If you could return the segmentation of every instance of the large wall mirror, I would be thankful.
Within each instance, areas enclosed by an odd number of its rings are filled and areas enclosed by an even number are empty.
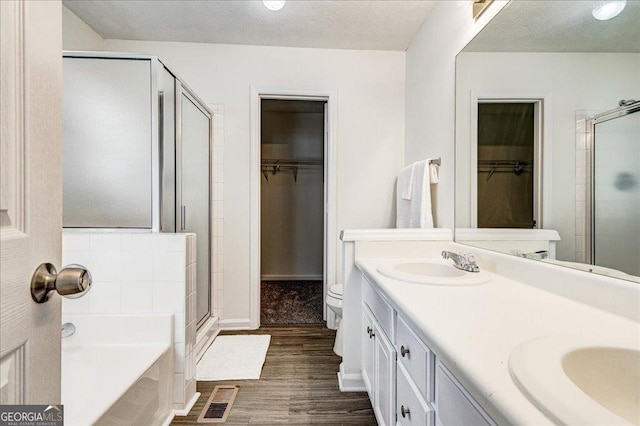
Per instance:
[[[492,249],[538,261],[550,262],[640,283],[640,2],[554,1],[511,1],[456,57],[456,242]],[[618,15],[606,19],[607,11]]]

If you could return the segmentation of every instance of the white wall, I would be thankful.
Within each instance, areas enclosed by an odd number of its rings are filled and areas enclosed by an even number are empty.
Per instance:
[[[63,50],[103,50],[105,40],[89,26],[70,10],[66,7],[62,6],[63,40]]]
[[[558,230],[562,239],[557,246],[557,259],[575,261],[575,194],[576,176],[584,174],[584,169],[576,168],[576,114],[578,110],[591,110],[602,111],[615,108],[620,99],[638,98],[640,94],[640,54],[602,53],[497,53],[465,52],[458,57],[456,97],[457,120],[456,129],[458,172],[456,176],[456,226],[470,227],[469,197],[470,181],[469,170],[463,166],[469,162],[471,113],[470,96],[471,91],[478,96],[495,94],[523,96],[536,95],[549,95],[550,103],[544,107],[550,109],[552,117],[551,124],[551,139],[543,142],[552,158],[551,171],[550,217],[543,219],[543,228]]]
[[[336,235],[342,228],[381,228],[394,226],[395,218],[393,194],[396,176],[404,161],[405,52],[339,50],[164,42],[149,42],[106,40],[104,50],[159,54],[164,63],[176,73],[207,103],[223,105],[225,109],[224,222],[224,319],[228,321],[247,320],[250,316],[250,87],[337,92],[337,182],[338,190]],[[338,242],[337,258],[339,275],[341,250]]]
[[[406,57],[405,148],[404,163],[408,164],[429,157],[442,157],[441,175],[435,200],[434,219],[437,227],[454,228],[454,157],[455,89],[455,56],[466,45],[507,2],[503,1],[494,1],[476,22],[472,17],[472,4],[468,1],[438,1],[435,5],[408,49]]]

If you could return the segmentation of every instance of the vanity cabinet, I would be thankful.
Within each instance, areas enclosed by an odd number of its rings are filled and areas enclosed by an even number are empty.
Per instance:
[[[435,382],[436,398],[436,426],[451,425],[464,425],[485,426],[496,425],[489,416],[482,410],[478,404],[451,373],[446,368],[440,361],[437,361]]]
[[[363,304],[363,311],[362,354],[362,376],[367,392],[371,399],[373,405],[375,405],[373,395],[374,395],[373,388],[374,366],[375,341],[373,335],[375,332],[375,321],[367,306]]]
[[[374,344],[374,368],[373,373],[375,381],[374,392],[374,399],[376,402],[374,406],[374,412],[381,425],[393,425],[396,417],[395,407],[396,395],[396,365],[395,367],[396,353],[394,348],[380,327],[375,328]]]
[[[393,319],[393,309],[369,286],[363,299],[362,362],[362,375],[379,425],[390,426],[394,425],[396,421],[396,413],[395,409],[396,401],[396,351],[385,329],[391,330]]]
[[[397,421],[397,425],[408,426],[434,426],[434,410],[431,405],[424,400],[421,396],[422,392],[411,379],[409,374],[402,364],[398,362],[397,367],[397,399],[396,403]]]
[[[492,419],[488,416],[454,376],[419,337],[402,317],[364,277],[362,291],[362,377],[371,401],[378,424],[386,426],[395,425],[401,426],[495,425]]]
[[[396,318],[396,338],[395,345],[398,354],[397,363],[397,399],[398,425],[417,425],[432,426],[434,422],[434,411],[433,407],[434,397],[434,369],[435,357],[432,352],[415,334],[399,314]]]

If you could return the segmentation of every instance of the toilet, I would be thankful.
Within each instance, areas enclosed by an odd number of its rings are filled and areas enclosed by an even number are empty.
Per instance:
[[[343,295],[343,283],[339,283],[331,286],[328,291],[327,296],[327,305],[331,311],[335,313],[337,328],[336,338],[333,350],[337,355],[342,356],[342,317]]]

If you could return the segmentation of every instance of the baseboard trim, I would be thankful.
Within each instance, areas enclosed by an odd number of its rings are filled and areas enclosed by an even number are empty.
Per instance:
[[[261,281],[323,281],[323,275],[261,275]]]
[[[206,350],[211,344],[215,338],[218,334],[220,329],[219,321],[219,317],[210,317],[200,328],[197,333],[196,339],[196,343],[194,351],[196,354],[196,364],[204,354]]]
[[[342,392],[365,392],[366,388],[363,380],[361,374],[346,374],[343,369],[343,365],[341,362],[340,366],[340,370],[337,374],[338,378],[339,390]]]
[[[179,410],[174,408],[173,412],[175,416],[179,416],[183,417],[188,415],[191,410],[201,395],[201,393],[200,392],[196,392],[191,399],[186,405],[185,408]]]
[[[196,361],[195,359],[196,365],[199,362],[213,342],[220,332],[220,328],[219,326],[209,338],[201,347],[196,353]]]
[[[171,410],[164,422],[163,422],[161,426],[169,426],[175,417],[175,410]]]
[[[251,325],[251,320],[247,318],[248,319],[224,319],[220,320],[219,325],[221,330],[251,330],[257,328]]]

